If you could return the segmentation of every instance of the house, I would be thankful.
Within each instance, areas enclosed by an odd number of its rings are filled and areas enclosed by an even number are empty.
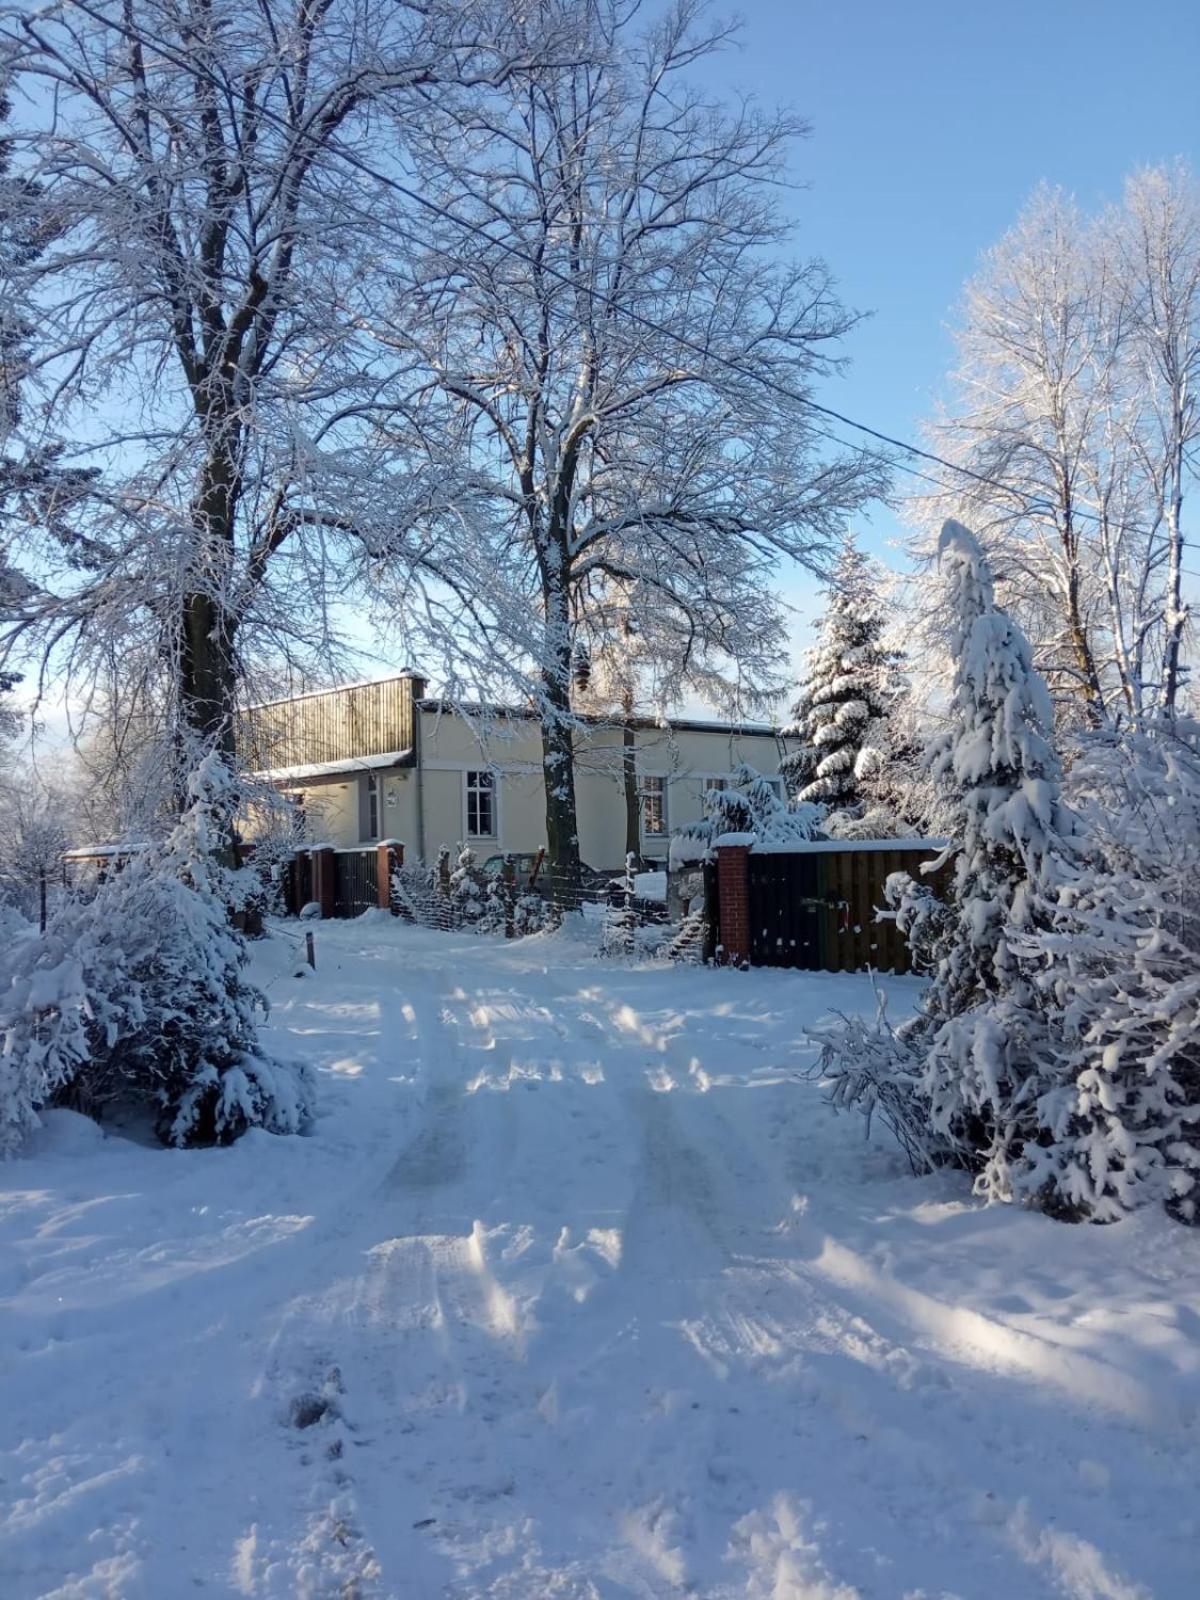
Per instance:
[[[240,758],[259,776],[291,796],[304,812],[307,838],[344,848],[388,838],[404,842],[411,860],[433,861],[440,845],[465,841],[482,857],[499,852],[535,852],[546,845],[542,752],[539,722],[528,709],[491,706],[459,707],[426,694],[426,681],[413,672],[248,707],[238,721]],[[680,718],[667,726],[639,717],[634,726],[642,853],[649,858],[666,857],[669,832],[702,816],[704,792],[725,784],[734,768],[746,762],[783,789],[779,771],[784,746],[772,726]],[[624,859],[626,833],[621,728],[604,719],[587,717],[576,739],[576,779],[581,855],[586,864],[603,870],[616,869]]]

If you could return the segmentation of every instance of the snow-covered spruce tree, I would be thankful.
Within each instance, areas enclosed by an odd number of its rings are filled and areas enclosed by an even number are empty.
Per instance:
[[[897,655],[883,642],[886,620],[880,601],[880,573],[858,549],[852,536],[847,535],[832,576],[828,608],[818,624],[817,642],[807,657],[807,675],[793,709],[793,722],[783,733],[799,745],[781,764],[790,791],[799,801],[824,805],[833,813],[861,813],[867,804],[865,780],[880,768],[886,753],[880,727],[897,692]]]
[[[635,904],[638,857],[634,852],[627,852],[616,904],[610,906],[606,914],[602,950],[604,954],[612,956],[631,956],[635,952],[637,920]]]
[[[990,569],[973,534],[951,520],[943,528],[937,552],[947,586],[954,674],[948,730],[933,753],[934,772],[961,805],[957,835],[948,853],[952,868],[949,916],[942,916],[903,887],[898,894],[899,917],[926,935],[933,971],[912,1036],[925,1045],[921,1087],[934,1132],[946,1138],[977,1171],[976,1191],[990,1198],[1012,1198],[1011,1162],[1038,1133],[1037,1098],[1054,1073],[1042,1012],[1012,945],[1036,926],[1038,901],[1054,890],[1075,832],[1075,820],[1061,798],[1061,766],[1050,741],[1053,715],[1047,688],[1033,666],[1030,645],[1017,625],[995,603]]]
[[[3,1031],[3,1049],[0,1058],[0,1155],[11,1155],[38,1125],[38,1110],[74,1079],[89,1057],[89,1029],[108,1026],[109,1018],[87,992],[83,967],[73,941],[53,924],[41,938],[18,941],[9,948],[0,1001],[0,1027]]]
[[[1043,907],[1044,917],[1017,945],[1052,1029],[1059,1071],[1040,1096],[1037,1111],[1046,1136],[1026,1145],[1012,1165],[1013,1191],[1097,1221],[1112,1221],[1140,1204],[1159,1203],[1188,1223],[1200,1220],[1200,799],[1200,726],[1176,719],[1141,731],[1091,734],[1074,761],[1067,790],[1086,831],[1089,849]]]
[[[1057,1065],[1044,1010],[1013,946],[1036,930],[1043,900],[1054,893],[1074,848],[1075,820],[1061,797],[1059,760],[1049,741],[1052,713],[1046,687],[1033,668],[1028,640],[995,603],[990,570],[977,542],[967,529],[952,520],[943,527],[938,549],[946,584],[954,678],[947,730],[930,755],[955,819],[954,838],[941,860],[952,876],[944,898],[900,873],[888,881],[888,897],[920,967],[931,975],[916,1017],[892,1032],[881,1017],[875,1037],[880,1048],[864,1051],[861,1034],[846,1026],[825,1040],[822,1069],[835,1080],[835,1099],[877,1111],[896,1128],[918,1165],[955,1161],[976,1171],[976,1192],[993,1199],[1014,1198],[1013,1163],[1042,1135],[1038,1097],[1054,1084]]]
[[[91,903],[68,902],[60,908],[43,938],[26,940],[8,959],[0,1010],[6,1045],[0,1065],[5,1136],[10,1147],[35,1119],[37,1109],[57,1098],[95,1115],[118,1105],[152,1110],[159,1136],[168,1144],[225,1143],[253,1125],[277,1132],[300,1132],[311,1112],[313,1085],[306,1069],[269,1060],[258,1044],[256,1018],[266,1000],[245,978],[246,943],[230,922],[230,908],[242,899],[242,876],[221,866],[237,801],[233,777],[217,755],[208,755],[190,776],[186,809],[162,847],[138,851],[102,885]]]
[[[477,866],[474,851],[460,842],[458,846],[456,864],[449,877],[448,890],[455,925],[476,926],[484,916],[488,905],[488,885],[483,874]]]

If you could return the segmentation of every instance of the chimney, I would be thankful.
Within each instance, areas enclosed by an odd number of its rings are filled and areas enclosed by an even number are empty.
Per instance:
[[[428,682],[427,678],[410,667],[406,667],[401,670],[401,675],[409,680],[411,685],[411,697],[414,703],[423,699],[426,694]]]

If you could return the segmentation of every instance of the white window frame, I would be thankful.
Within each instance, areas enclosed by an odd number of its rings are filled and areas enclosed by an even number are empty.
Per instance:
[[[701,800],[702,806],[705,795],[712,790],[724,790],[729,788],[731,784],[732,774],[703,773],[697,774],[701,783]],[[759,775],[771,786],[779,800],[787,800],[782,774],[760,772]]]
[[[669,835],[670,824],[668,794],[669,790],[669,779],[667,774],[639,772],[637,776],[637,785],[640,835],[645,841],[666,839]],[[653,831],[647,827],[646,814],[646,801],[648,793],[644,786],[648,781],[659,786],[655,792],[658,797],[661,822],[661,830]]]
[[[367,774],[366,787],[367,836],[369,840],[378,840],[381,836],[380,830],[381,820],[381,786],[378,772],[371,771]]]
[[[493,767],[481,766],[462,770],[462,837],[465,843],[472,840],[499,843],[501,839],[500,798],[500,784],[499,775]],[[492,832],[471,832],[469,824],[469,797],[471,793],[479,794],[486,793],[490,796]],[[472,777],[476,778],[487,775],[489,782],[485,788],[471,782]]]

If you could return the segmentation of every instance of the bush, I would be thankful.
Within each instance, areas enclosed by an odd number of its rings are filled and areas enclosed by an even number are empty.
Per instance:
[[[225,867],[237,797],[231,775],[215,756],[208,756],[190,777],[188,806],[161,850],[139,852],[87,902],[68,901],[60,907],[44,936],[26,940],[11,954],[0,1000],[4,1053],[0,1070],[0,1144],[11,1151],[36,1122],[39,1107],[57,1100],[96,1116],[117,1105],[151,1110],[159,1137],[167,1144],[227,1143],[251,1125],[286,1133],[301,1131],[311,1113],[313,1086],[308,1070],[267,1059],[257,1040],[257,1016],[266,1011],[265,998],[245,980],[246,942],[230,921],[231,908],[243,901],[243,875]]]

